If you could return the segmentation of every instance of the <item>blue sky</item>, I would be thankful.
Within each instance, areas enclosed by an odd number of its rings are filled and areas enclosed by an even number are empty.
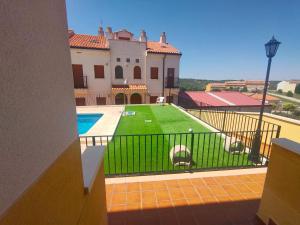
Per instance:
[[[153,0],[67,0],[67,14],[69,28],[74,29],[76,33],[96,34],[98,27],[102,22],[103,27],[110,26],[115,30],[125,28],[138,36],[141,30],[145,29],[150,40],[159,40],[160,32],[165,31],[167,35],[167,41],[182,51],[180,76],[186,78],[209,79],[264,79],[266,70],[267,62],[263,45],[274,35],[282,43],[273,61],[271,73],[271,80],[292,79],[300,78],[300,0],[281,0],[208,0],[196,1],[186,0],[182,1],[168,0],[161,1]]]

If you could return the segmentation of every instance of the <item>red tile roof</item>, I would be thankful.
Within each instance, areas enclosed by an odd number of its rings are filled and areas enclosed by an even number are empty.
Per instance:
[[[258,93],[242,93],[248,96],[257,100],[260,100],[261,102],[263,95],[259,93]],[[270,95],[266,95],[266,100],[269,101],[279,101],[280,99],[276,97]]]
[[[151,53],[162,53],[177,54],[181,54],[180,51],[171,45],[169,44],[162,44],[159,42],[148,41],[147,44],[147,51]]]
[[[213,92],[213,94],[232,103],[236,105],[245,106],[257,106],[261,105],[261,102],[254,99],[239,92],[235,92],[228,91],[224,92]]]
[[[70,47],[79,48],[102,49],[109,49],[106,38],[104,36],[96,35],[75,34],[74,34],[69,39],[69,41]]]
[[[213,92],[193,91],[189,91],[181,93],[181,97],[188,99],[188,98],[193,101],[197,104],[200,105],[200,103],[209,105],[214,106],[227,106],[231,105],[228,102],[232,103],[233,105],[240,106],[260,106],[261,102],[243,94],[239,92],[231,92],[227,91],[217,92]],[[224,101],[220,100],[224,98]]]
[[[99,49],[109,50],[109,45],[107,40],[104,36],[96,35],[76,34],[71,30],[68,30],[69,40],[70,47],[77,48]],[[158,42],[151,41],[147,41],[147,52],[154,53],[178,54],[181,54],[179,50],[169,44],[162,44]]]

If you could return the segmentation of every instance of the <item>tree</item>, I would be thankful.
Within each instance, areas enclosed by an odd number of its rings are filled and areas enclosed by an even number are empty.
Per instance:
[[[239,91],[243,92],[247,92],[248,90],[246,86],[245,86]]]
[[[297,107],[293,104],[291,103],[287,103],[283,105],[283,110],[286,111],[291,112],[295,110],[296,108]]]
[[[293,93],[290,91],[288,91],[286,95],[289,97],[293,97]]]
[[[277,93],[282,94],[283,93],[282,89],[278,89],[277,92]]]
[[[300,94],[300,84],[297,84],[295,89],[295,93]]]

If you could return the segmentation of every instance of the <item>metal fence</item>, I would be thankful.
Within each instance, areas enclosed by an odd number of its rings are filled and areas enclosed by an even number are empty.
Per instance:
[[[106,176],[117,176],[170,173],[198,171],[203,170],[239,168],[254,167],[259,167],[267,165],[270,153],[271,139],[278,135],[278,130],[274,127],[261,131],[262,142],[260,149],[260,163],[256,164],[250,161],[248,157],[251,152],[253,138],[255,134],[256,130],[236,131],[204,132],[194,133],[145,134],[125,135],[80,137],[80,141],[83,148],[87,146],[105,146],[105,150],[104,163]]]

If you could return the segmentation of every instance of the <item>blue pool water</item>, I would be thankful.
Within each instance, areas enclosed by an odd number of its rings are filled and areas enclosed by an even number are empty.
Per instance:
[[[104,114],[77,114],[77,118],[78,130],[79,134],[83,134],[87,132],[103,115]]]

